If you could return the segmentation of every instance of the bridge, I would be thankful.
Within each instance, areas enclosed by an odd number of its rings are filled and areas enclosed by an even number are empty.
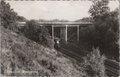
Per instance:
[[[51,31],[53,40],[55,37],[54,33],[55,35],[55,29],[57,26],[60,30],[60,39],[66,40],[65,41],[67,44],[68,36],[68,27],[76,27],[77,29],[77,41],[79,41],[79,33],[80,27],[88,26],[92,25],[92,22],[81,22],[83,21],[79,22],[70,21],[66,22],[54,22],[49,21],[45,22],[37,22],[41,25],[39,26],[47,26],[51,27],[52,31],[51,29],[52,33]],[[24,26],[25,24],[25,22],[18,22],[19,27],[20,26]]]

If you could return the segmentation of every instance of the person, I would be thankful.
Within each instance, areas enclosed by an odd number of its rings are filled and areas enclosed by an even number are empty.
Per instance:
[[[55,39],[55,47],[54,45],[55,49],[59,49],[60,47],[60,43],[59,39]]]

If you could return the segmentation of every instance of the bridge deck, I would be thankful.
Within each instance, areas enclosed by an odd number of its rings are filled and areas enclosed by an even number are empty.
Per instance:
[[[46,24],[47,26],[47,24],[52,25],[89,25],[93,23],[91,22],[76,22],[70,21],[72,22],[68,21],[70,22],[38,22],[39,24],[44,25]]]
[[[81,26],[85,26],[92,25],[92,22],[76,22],[70,21],[68,22],[37,22],[41,25],[39,26],[46,26],[50,25],[48,26],[61,27],[65,27],[66,25],[69,26],[73,27],[76,26],[80,25]],[[26,23],[27,22],[18,22],[19,25],[24,26]]]

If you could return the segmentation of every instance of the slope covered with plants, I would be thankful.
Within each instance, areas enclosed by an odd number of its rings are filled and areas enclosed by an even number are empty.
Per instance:
[[[57,76],[64,77],[66,76],[71,77],[69,76],[81,77],[83,73],[80,70],[76,69],[81,67],[75,67],[76,64],[71,60],[65,57],[62,53],[58,53],[56,50],[52,49],[46,48],[43,46],[37,43],[15,33],[2,27],[1,28],[1,48],[2,46],[1,55],[1,71],[3,75],[13,75],[18,76],[22,75],[39,76]]]

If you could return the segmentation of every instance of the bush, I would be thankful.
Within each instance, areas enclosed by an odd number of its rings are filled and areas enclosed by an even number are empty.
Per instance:
[[[93,77],[106,77],[105,70],[104,62],[105,58],[103,55],[101,57],[99,49],[93,49],[93,51],[88,54],[86,58],[85,56],[84,59],[83,65],[84,69],[86,72],[88,76]]]
[[[34,20],[29,20],[31,21],[26,22],[26,24],[23,29],[24,29],[24,30],[23,34],[28,38],[34,41],[47,47],[52,48],[54,47],[54,40],[52,40],[52,39],[49,32],[47,28],[43,26],[42,27],[38,24],[40,23],[38,23]]]
[[[41,28],[41,33],[39,35],[39,43],[45,46],[52,48],[54,48],[54,41],[50,35],[50,34],[47,28],[43,26]]]
[[[39,38],[38,37],[40,32],[40,28],[38,23],[33,20],[31,20],[27,22],[26,23],[24,27],[24,33],[23,34],[28,38],[37,42],[38,42]]]
[[[17,13],[13,11],[15,10],[11,9],[10,5],[8,4],[10,3],[7,3],[3,0],[1,1],[0,2],[1,5],[0,6],[1,7],[0,12],[1,22],[2,20],[1,25],[2,26],[8,29],[12,30],[16,32],[18,32],[17,27],[17,22],[16,24],[17,17]]]

